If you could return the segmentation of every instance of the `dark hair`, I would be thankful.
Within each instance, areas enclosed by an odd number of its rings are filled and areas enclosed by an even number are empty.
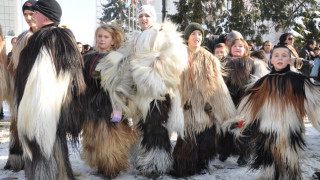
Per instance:
[[[285,33],[281,35],[279,39],[279,44],[285,44],[285,40],[286,41],[288,36],[293,35],[292,33]]]
[[[313,39],[309,40],[308,39],[306,46],[313,45],[315,43],[313,42],[317,42]]]
[[[250,55],[250,57],[254,57],[262,60],[266,63],[268,63],[268,58],[264,50],[255,50],[257,51],[253,51]]]
[[[224,48],[226,50],[227,54],[229,54],[229,48],[225,45],[225,43],[218,43],[218,44],[216,44],[216,46],[214,47],[214,51],[215,51],[215,49],[217,49],[217,48]],[[213,53],[214,53],[214,52]]]

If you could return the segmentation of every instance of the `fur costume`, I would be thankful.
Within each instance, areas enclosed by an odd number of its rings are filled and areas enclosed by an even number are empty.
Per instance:
[[[180,90],[181,96],[181,101],[184,108],[183,112],[185,121],[184,132],[185,138],[179,136],[173,153],[174,161],[174,167],[173,175],[182,177],[194,175],[195,174],[206,168],[210,160],[215,157],[216,152],[215,137],[222,122],[234,116],[235,112],[235,108],[233,104],[227,88],[223,80],[220,68],[220,61],[209,52],[203,48],[200,48],[200,50],[190,55],[189,68],[186,69],[181,76]]]
[[[8,76],[7,65],[7,59],[6,54],[5,43],[3,39],[2,33],[2,29],[0,25],[0,104],[0,109],[2,106],[2,102],[8,98],[9,88]]]
[[[80,94],[84,92],[85,86],[82,72],[83,64],[83,59],[77,48],[75,38],[70,30],[61,28],[51,24],[42,28],[31,36],[26,47],[21,51],[19,62],[25,63],[19,63],[16,71],[15,90],[17,101],[18,112],[17,119],[18,134],[23,148],[23,153],[25,161],[25,172],[28,179],[75,179],[70,164],[66,137],[67,133],[72,138],[77,138],[81,128],[81,119],[83,115],[80,99]]]
[[[105,57],[108,53],[99,53],[95,51],[91,53],[84,55],[85,66],[84,75],[87,86],[86,92],[84,96],[84,107],[86,110],[86,120],[83,126],[82,138],[82,145],[83,149],[82,153],[82,157],[90,167],[98,167],[98,171],[109,177],[113,178],[117,176],[120,171],[125,171],[129,166],[129,158],[131,147],[136,141],[136,135],[132,128],[129,126],[127,118],[119,122],[111,122],[112,105],[108,93],[103,90],[100,86],[100,80],[92,78],[92,73],[101,58]]]
[[[126,117],[132,117],[141,132],[140,140],[136,146],[138,150],[134,160],[134,165],[141,173],[146,174],[159,175],[167,172],[171,168],[172,163],[170,135],[172,131],[183,132],[183,117],[178,86],[180,82],[180,75],[187,65],[187,50],[180,35],[176,31],[176,26],[169,22],[166,22],[159,28],[155,26],[140,33],[131,38],[116,52],[112,52],[98,63],[96,70],[101,72],[101,83],[104,89],[108,91],[114,107],[117,106],[123,111]],[[136,120],[140,121],[138,124]]]
[[[228,88],[234,104],[237,107],[239,103],[246,90],[247,86],[268,73],[269,72],[261,61],[253,60],[249,57],[245,58],[238,58],[228,57],[224,59],[225,78],[224,79],[226,84]],[[223,161],[227,159],[230,154],[239,154],[240,156],[238,162],[239,166],[240,165],[246,164],[245,159],[248,155],[246,149],[248,148],[247,143],[234,142],[233,135],[228,132],[225,132],[218,137],[218,152],[220,155],[219,159]]]
[[[14,84],[15,80],[17,67],[19,63],[20,54],[22,50],[26,45],[29,39],[33,33],[29,31],[24,32],[18,36],[17,41],[14,46],[12,51],[13,53],[12,57],[8,66],[9,72],[9,77],[10,91],[8,99],[8,103],[11,111],[10,122],[11,122],[10,127],[10,135],[9,152],[9,156],[6,164],[4,168],[5,169],[13,170],[15,171],[19,171],[23,169],[24,168],[23,153],[22,147],[20,142],[19,139],[17,127],[17,99],[14,92],[15,92]]]
[[[260,178],[269,180],[292,179],[301,179],[301,170],[299,164],[305,145],[304,135],[305,129],[303,118],[307,115],[310,121],[317,130],[320,131],[320,111],[315,110],[320,107],[320,87],[313,84],[308,78],[301,74],[290,71],[289,64],[286,68],[280,71],[276,71],[273,69],[271,73],[258,80],[253,86],[249,88],[239,105],[237,118],[234,121],[244,120],[242,127],[234,130],[237,136],[243,137],[243,132],[250,131],[251,138],[250,147],[253,154],[253,159],[251,165],[251,169],[260,169],[261,174]]]

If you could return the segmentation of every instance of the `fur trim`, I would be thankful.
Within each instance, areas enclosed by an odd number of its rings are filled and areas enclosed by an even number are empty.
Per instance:
[[[192,62],[191,69],[189,68],[185,70],[181,77],[180,93],[181,93],[182,106],[184,106],[185,130],[188,133],[198,133],[202,131],[206,128],[210,127],[215,123],[221,123],[225,120],[231,118],[235,113],[235,108],[230,97],[228,90],[222,78],[220,68],[220,61],[207,51],[202,48],[198,52],[192,55]],[[212,111],[208,113],[204,110],[207,103],[212,107]],[[190,106],[187,109],[186,106]]]
[[[55,141],[57,126],[60,116],[61,106],[66,96],[71,78],[70,73],[66,72],[62,73],[57,77],[53,61],[47,49],[43,48],[40,52],[32,69],[27,80],[23,96],[20,102],[18,112],[18,122],[19,137],[27,136],[28,139],[34,139],[38,142],[42,152],[47,159],[51,156],[53,145]],[[31,151],[27,148],[28,157],[32,159]],[[25,142],[23,142],[24,146]]]

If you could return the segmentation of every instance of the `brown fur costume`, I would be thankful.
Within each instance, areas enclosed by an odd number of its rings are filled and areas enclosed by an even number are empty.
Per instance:
[[[94,69],[100,60],[102,58],[108,54],[104,53],[92,52],[84,56],[85,64],[84,76],[87,86],[86,92],[83,97],[83,101],[86,112],[86,120],[83,126],[82,138],[82,147],[83,147],[81,156],[87,164],[89,164],[91,168],[97,167],[99,172],[110,178],[116,177],[120,171],[125,171],[130,166],[129,162],[129,158],[131,147],[136,141],[136,135],[132,128],[128,125],[128,120],[124,119],[120,122],[111,122],[112,105],[108,93],[103,90],[100,85],[100,80],[92,78],[92,69]]]
[[[178,137],[177,143],[174,149],[174,170],[173,174],[179,176],[189,176],[199,172],[206,168],[210,160],[214,157],[216,152],[215,137],[222,122],[234,116],[235,112],[235,108],[233,104],[228,90],[223,80],[220,68],[220,63],[218,59],[214,57],[211,53],[201,47],[200,50],[190,55],[191,57],[189,62],[190,66],[189,68],[185,70],[181,77],[180,89],[182,105],[184,105],[185,133],[185,139]]]

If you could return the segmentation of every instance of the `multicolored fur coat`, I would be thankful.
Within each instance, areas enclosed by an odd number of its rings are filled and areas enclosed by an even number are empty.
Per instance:
[[[228,124],[244,120],[243,126],[232,131],[240,138],[246,138],[241,134],[246,131],[250,131],[251,138],[250,147],[253,157],[251,165],[251,169],[260,169],[260,178],[269,180],[274,179],[278,180],[283,179],[302,179],[299,162],[302,158],[302,154],[305,147],[304,133],[305,128],[303,119],[306,115],[316,129],[320,131],[320,111],[316,110],[320,107],[320,87],[313,84],[308,78],[301,74],[290,71],[289,64],[286,68],[280,71],[276,71],[273,69],[271,73],[258,80],[253,86],[248,89],[239,105],[237,118],[225,124]]]
[[[84,116],[80,101],[80,94],[84,92],[85,86],[82,70],[83,66],[83,59],[77,47],[75,39],[71,31],[67,29],[60,28],[54,25],[47,25],[32,35],[29,40],[26,47],[21,52],[19,62],[16,73],[15,86],[15,91],[18,109],[17,120],[18,133],[23,149],[25,164],[25,171],[27,179],[75,179],[72,170],[69,158],[66,136],[69,134],[71,138],[77,138],[81,130],[81,120]]]

